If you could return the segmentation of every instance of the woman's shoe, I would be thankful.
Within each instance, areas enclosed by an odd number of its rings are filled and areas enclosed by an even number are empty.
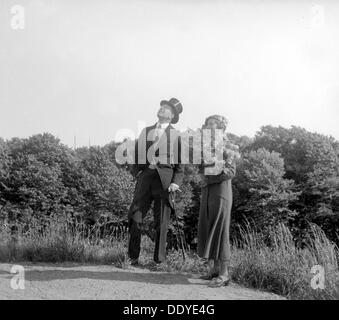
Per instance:
[[[199,279],[206,280],[211,280],[216,277],[218,277],[218,273],[210,273],[212,274],[208,274],[200,276]]]
[[[213,279],[212,279],[208,285],[210,287],[214,288],[219,287],[226,286],[230,283],[230,279],[229,277],[219,276]]]

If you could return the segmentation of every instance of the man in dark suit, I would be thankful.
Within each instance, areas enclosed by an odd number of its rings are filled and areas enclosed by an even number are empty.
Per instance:
[[[132,265],[137,265],[140,252],[141,232],[142,221],[154,201],[153,213],[154,211],[155,242],[154,261],[158,263],[163,262],[166,258],[166,244],[168,225],[172,208],[172,205],[169,200],[169,193],[177,191],[183,180],[183,166],[180,160],[180,141],[179,132],[171,125],[178,122],[182,107],[180,101],[172,97],[169,101],[165,100],[160,102],[160,108],[158,112],[158,122],[154,125],[147,127],[143,129],[136,144],[135,153],[135,169],[137,181],[133,200],[128,213],[129,227],[129,235],[128,252]]]

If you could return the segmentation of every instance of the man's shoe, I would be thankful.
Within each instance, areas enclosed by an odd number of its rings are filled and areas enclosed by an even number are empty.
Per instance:
[[[138,259],[131,259],[130,265],[133,266],[138,266],[139,264]]]

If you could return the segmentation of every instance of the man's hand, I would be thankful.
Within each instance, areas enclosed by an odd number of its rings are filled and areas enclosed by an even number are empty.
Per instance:
[[[180,191],[179,186],[177,184],[173,183],[171,183],[168,189],[169,192],[173,192]]]

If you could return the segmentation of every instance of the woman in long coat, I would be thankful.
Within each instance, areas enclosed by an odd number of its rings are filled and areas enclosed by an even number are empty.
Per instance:
[[[205,173],[203,179],[198,228],[198,252],[199,256],[208,260],[209,273],[200,277],[203,279],[210,280],[209,287],[220,287],[228,284],[230,280],[228,269],[230,261],[230,245],[229,232],[232,203],[232,190],[231,179],[234,177],[236,168],[235,163],[235,157],[227,155],[226,149],[223,147],[223,158],[221,171],[214,174],[206,174],[206,167],[214,166],[216,162],[207,161],[203,155],[202,169]],[[218,129],[222,129],[225,137],[225,132],[227,125],[227,121],[225,117],[217,115],[208,117],[205,121],[204,128],[211,129],[212,135]],[[227,145],[223,141],[223,146]]]

